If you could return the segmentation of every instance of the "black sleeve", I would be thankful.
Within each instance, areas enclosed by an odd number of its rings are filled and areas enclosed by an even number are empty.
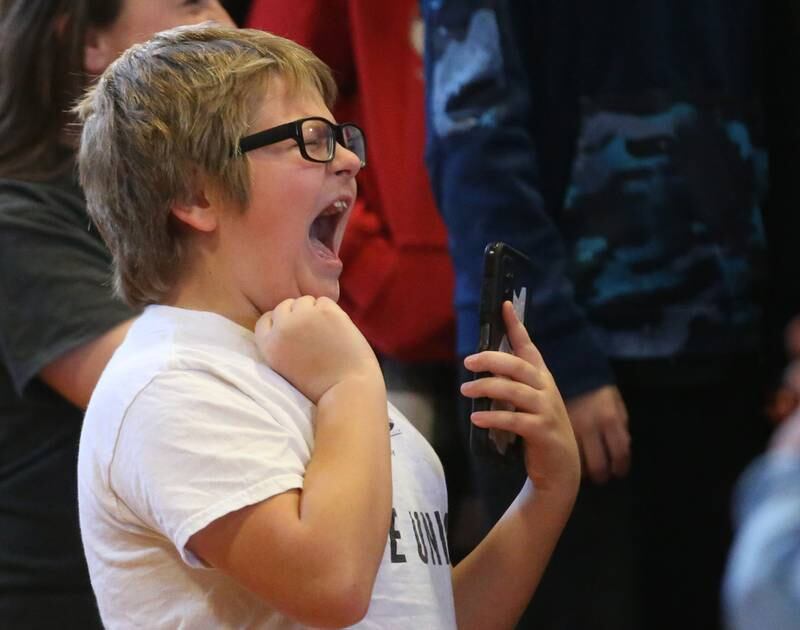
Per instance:
[[[96,338],[136,314],[111,293],[111,256],[86,216],[82,198],[55,190],[38,195],[23,187],[0,188],[0,354],[20,394],[41,369],[66,352]]]

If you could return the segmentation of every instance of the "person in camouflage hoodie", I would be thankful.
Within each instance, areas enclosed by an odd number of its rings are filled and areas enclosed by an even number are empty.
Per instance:
[[[768,430],[760,418],[761,291],[764,282],[766,247],[761,215],[768,177],[759,100],[760,8],[756,1],[736,0],[591,2],[587,1],[425,0],[428,161],[435,197],[447,225],[455,268],[459,355],[471,354],[477,346],[482,251],[488,241],[503,240],[531,256],[534,269],[531,330],[566,398],[587,475],[574,515],[529,615],[538,628],[715,628],[718,623],[718,589],[729,537],[728,508],[732,481],[763,444]],[[477,479],[493,519],[520,478],[507,466],[479,460]]]

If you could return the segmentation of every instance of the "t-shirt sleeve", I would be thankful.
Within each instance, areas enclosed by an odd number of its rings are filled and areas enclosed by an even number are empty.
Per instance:
[[[302,487],[305,470],[311,455],[311,447],[298,425],[298,409],[289,409],[286,402],[278,402],[266,409],[229,383],[214,375],[198,371],[164,373],[148,384],[129,407],[122,425],[110,469],[111,489],[128,509],[149,527],[159,532],[172,542],[185,562],[193,566],[204,566],[185,546],[190,537],[221,516],[289,490]]]
[[[45,200],[26,197],[3,195],[0,210],[0,345],[0,351],[14,382],[15,388],[20,394],[42,368],[66,352],[96,338],[136,314],[113,295],[111,287],[111,259],[108,251],[97,235],[90,230],[88,216],[82,223],[74,208],[49,207]],[[53,207],[58,203],[58,197],[51,197]]]

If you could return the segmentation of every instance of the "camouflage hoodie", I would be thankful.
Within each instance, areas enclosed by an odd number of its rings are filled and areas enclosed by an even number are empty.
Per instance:
[[[767,180],[758,100],[759,12],[757,3],[744,0],[624,0],[603,3],[590,0],[425,0],[428,161],[435,196],[447,225],[455,265],[460,354],[472,353],[477,343],[477,313],[483,248],[489,240],[505,240],[534,258],[536,279],[532,331],[566,397],[612,381],[608,359],[719,358],[756,349],[760,324],[759,291],[765,253],[761,208]]]

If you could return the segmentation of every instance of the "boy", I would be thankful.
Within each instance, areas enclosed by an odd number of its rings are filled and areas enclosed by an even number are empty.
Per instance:
[[[467,368],[499,375],[463,385],[464,394],[509,400],[518,412],[487,412],[472,418],[479,425],[513,429],[525,439],[529,480],[506,515],[468,558],[451,570],[446,543],[446,491],[438,459],[408,421],[386,402],[385,387],[372,350],[338,305],[339,245],[356,192],[355,176],[366,161],[366,143],[357,125],[329,123],[336,88],[326,67],[308,51],[287,40],[257,31],[196,27],[171,30],[127,52],[109,68],[78,108],[85,125],[79,162],[89,210],[114,254],[116,290],[131,304],[146,307],[101,378],[87,411],[79,456],[79,491],[82,534],[101,614],[108,627],[339,627],[361,622],[363,627],[480,628],[511,627],[532,593],[572,506],[579,479],[577,448],[554,381],[508,304],[505,314],[516,356],[487,353],[467,358]]]

